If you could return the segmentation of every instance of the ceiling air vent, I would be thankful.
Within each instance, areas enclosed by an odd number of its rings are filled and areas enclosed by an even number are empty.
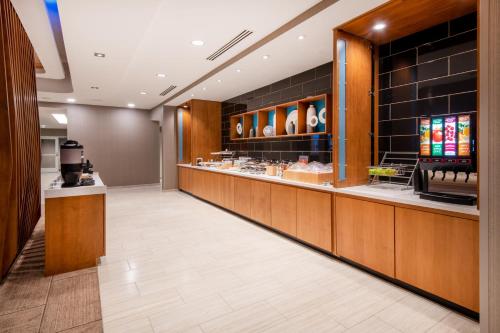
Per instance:
[[[212,61],[213,61],[220,56],[226,52],[244,39],[246,38],[254,32],[248,30],[244,30],[223,46],[210,55],[205,59]]]
[[[170,86],[166,89],[160,93],[160,96],[165,96],[170,92],[176,88],[177,86],[172,85]]]

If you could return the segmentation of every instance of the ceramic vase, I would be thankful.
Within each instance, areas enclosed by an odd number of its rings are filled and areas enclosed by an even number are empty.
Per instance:
[[[306,122],[307,126],[306,129],[307,133],[313,133],[314,131],[315,126],[313,126],[311,125],[313,120],[317,115],[316,109],[314,105],[312,104],[310,104],[307,110],[306,117]]]

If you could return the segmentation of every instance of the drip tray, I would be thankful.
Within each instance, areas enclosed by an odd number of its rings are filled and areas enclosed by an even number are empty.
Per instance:
[[[424,193],[421,193],[420,196],[421,199],[436,201],[441,202],[457,204],[473,206],[477,204],[477,198],[474,196],[461,195],[444,193],[436,192],[428,192]]]

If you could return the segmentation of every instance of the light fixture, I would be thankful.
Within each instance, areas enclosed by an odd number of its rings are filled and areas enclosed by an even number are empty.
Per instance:
[[[44,124],[41,124],[40,126],[41,128],[45,128],[48,126]]]
[[[142,95],[146,95],[148,93],[145,91],[140,91],[141,96]]]
[[[264,55],[261,57],[265,60],[269,59],[270,56],[268,55]]]
[[[194,97],[196,95],[192,93],[191,96],[192,97]]]
[[[188,108],[188,106],[186,105],[182,106],[185,108]]]
[[[220,79],[218,79],[217,82],[220,83],[223,81]]]
[[[204,87],[202,89],[203,91],[207,91],[205,90],[208,88]]]
[[[76,102],[76,99],[72,98],[67,98],[67,102],[72,103]]]
[[[241,69],[236,69],[236,72],[239,73],[241,72]]]
[[[204,42],[200,40],[194,40],[190,43],[194,46],[203,46],[204,44]]]
[[[104,53],[94,52],[94,56],[100,58],[104,58],[106,55]]]
[[[91,86],[90,88],[94,90],[99,90],[99,87],[97,86]]]
[[[386,24],[384,23],[378,23],[373,26],[373,30],[379,31],[384,29],[386,28]]]
[[[133,103],[129,103],[126,105],[130,108],[134,108],[135,106],[135,104]]]
[[[65,114],[52,114],[52,115],[56,120],[59,124],[67,124],[67,118]]]
[[[301,40],[305,39],[305,36],[304,35],[300,35],[299,34],[298,39]]]
[[[166,74],[160,73],[159,73],[155,75],[159,78],[165,78],[166,76]]]

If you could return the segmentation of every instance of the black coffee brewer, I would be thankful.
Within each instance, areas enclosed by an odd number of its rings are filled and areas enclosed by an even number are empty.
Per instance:
[[[447,116],[419,118],[420,146],[418,167],[414,175],[414,181],[415,191],[420,194],[420,198],[429,200],[466,205],[475,205],[477,201],[476,186],[470,184],[470,174],[477,172],[476,157],[475,114],[460,114]],[[448,177],[451,172],[453,177]]]
[[[69,187],[78,186],[83,170],[83,146],[76,141],[72,140],[67,140],[64,144],[60,146],[61,175],[64,181],[63,187]]]

